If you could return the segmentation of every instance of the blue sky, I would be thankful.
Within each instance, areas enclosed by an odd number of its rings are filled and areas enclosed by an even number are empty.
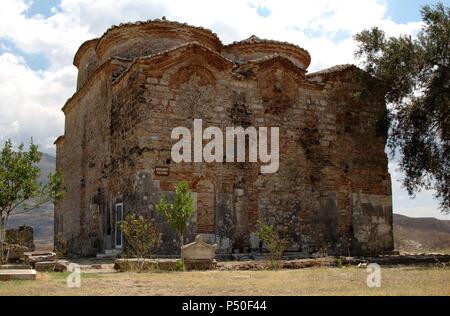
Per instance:
[[[403,23],[413,21],[418,21],[420,18],[419,10],[422,5],[431,4],[438,2],[439,1],[411,0],[387,0],[388,16],[389,16],[396,21]],[[51,9],[54,7],[58,7],[61,1],[59,0],[35,0],[29,10],[27,10],[27,15],[32,16],[30,15],[40,14],[44,16],[48,16],[51,15]],[[270,14],[270,9],[264,5],[260,5],[258,8],[258,13],[264,16]],[[443,3],[448,3],[448,1],[443,1]]]
[[[109,26],[123,22],[152,19],[165,16],[169,19],[209,28],[216,32],[225,44],[246,38],[254,34],[262,38],[276,39],[294,43],[308,50],[313,58],[309,72],[344,63],[357,63],[352,56],[355,46],[352,35],[365,28],[378,26],[391,35],[408,34],[415,35],[420,28],[420,5],[434,4],[439,1],[407,0],[331,0],[299,1],[279,0],[245,0],[223,1],[201,0],[117,0],[92,1],[88,0],[3,0],[0,9],[0,102],[0,143],[10,137],[15,143],[26,142],[32,137],[44,152],[54,155],[55,150],[53,142],[64,131],[64,117],[60,110],[65,101],[75,92],[77,70],[72,64],[74,54],[82,42],[101,35]],[[392,160],[389,164],[393,182],[394,210],[412,216],[430,216],[450,219],[450,216],[443,216],[437,209],[438,203],[432,199],[432,192],[423,192],[414,200],[410,199],[399,183],[403,176],[396,168],[396,161]]]
[[[386,0],[386,4],[387,11],[386,16],[396,22],[401,23],[420,21],[420,9],[423,5],[436,3],[439,1],[411,0]],[[60,10],[61,0],[34,0],[25,12],[26,17],[30,17],[40,15],[47,18]],[[21,51],[8,41],[0,41],[4,45],[12,50],[18,55],[22,56],[26,61],[28,66],[34,70],[45,70],[49,65],[47,58],[45,55],[37,53],[29,53]],[[267,17],[271,15],[271,8],[263,4],[262,4],[257,6],[257,14],[263,17]],[[348,32],[342,32],[334,35],[333,40],[338,41],[348,38],[351,34]],[[313,36],[320,36],[320,32],[308,29],[303,31]],[[443,2],[448,4],[448,0]],[[0,47],[0,52],[2,51]]]
[[[10,41],[0,39],[0,43],[7,47],[15,54],[24,58],[28,66],[32,69],[37,71],[41,70],[45,70],[49,66],[49,62],[47,56],[41,53],[32,53],[17,49],[14,44]],[[30,17],[38,15],[42,15],[44,17],[48,17],[53,14],[52,9],[57,10],[60,4],[61,0],[36,0],[31,3],[29,8],[25,12],[25,16]],[[2,50],[0,47],[0,53]]]
[[[403,23],[420,20],[420,7],[427,4],[433,4],[440,1],[411,0],[387,0],[387,16],[399,23]],[[35,0],[26,12],[26,16],[32,16],[38,14],[48,17],[52,14],[52,7],[57,9],[61,2],[60,0]],[[262,16],[269,16],[271,12],[270,8],[264,5],[259,5],[257,8],[258,13]],[[449,1],[444,0],[443,3],[448,5]]]
[[[46,17],[52,15],[52,8],[58,8],[58,5],[59,7],[61,1],[59,0],[35,0],[30,7],[26,12],[27,17],[28,16],[32,16],[38,14],[42,15]]]
[[[414,21],[419,21],[421,18],[420,14],[420,10],[421,6],[429,4],[434,4],[440,1],[409,0],[387,0],[387,9],[388,7],[387,15],[395,21],[399,23],[404,23]],[[448,5],[450,1],[441,1]]]

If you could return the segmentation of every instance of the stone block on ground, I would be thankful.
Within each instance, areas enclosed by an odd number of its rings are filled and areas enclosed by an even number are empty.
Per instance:
[[[328,257],[330,258],[310,259],[282,260],[279,263],[280,269],[302,269],[316,267],[330,267],[337,266],[337,258]],[[249,260],[245,261],[237,261],[221,262],[217,265],[218,269],[223,271],[232,270],[252,270],[257,271],[264,270],[268,270],[272,269],[270,261],[266,260]]]
[[[41,272],[67,272],[68,270],[69,265],[69,261],[65,260],[57,260],[55,261],[49,261],[35,262],[35,267],[36,271]]]
[[[25,263],[31,265],[33,268],[35,265],[35,263],[40,262],[46,262],[55,261],[56,259],[56,254],[53,252],[26,252],[25,254],[24,252],[25,259]]]
[[[215,253],[217,246],[216,244],[212,245],[207,243],[203,241],[200,235],[197,236],[194,242],[183,246],[182,249],[182,256],[183,260],[213,260],[215,256]]]
[[[203,241],[201,235],[197,235],[195,241],[182,247],[182,256],[184,264],[186,270],[206,270],[214,269],[218,266],[215,260],[214,260],[217,244],[212,245],[207,243]]]
[[[197,270],[214,270],[217,268],[217,264],[216,260],[206,259],[201,259],[197,260],[184,260],[184,266],[186,271]]]
[[[69,265],[69,261],[65,260],[57,260],[55,264],[54,272],[67,272],[68,270]]]
[[[177,269],[176,259],[145,259],[143,265],[142,271],[176,271]],[[138,271],[139,267],[142,263],[142,260],[135,258],[128,259],[115,259],[114,269],[121,272],[132,271]]]
[[[40,262],[35,262],[34,267],[36,271],[41,272],[53,272],[55,269],[56,261],[44,261]]]
[[[157,262],[157,269],[163,271],[173,271],[177,270],[177,268],[176,259],[158,259]]]
[[[36,270],[30,269],[18,269],[16,270],[0,270],[0,281],[25,280],[36,280]]]
[[[0,265],[0,270],[22,270],[31,269],[33,268],[29,265],[21,264],[8,264],[4,265]]]

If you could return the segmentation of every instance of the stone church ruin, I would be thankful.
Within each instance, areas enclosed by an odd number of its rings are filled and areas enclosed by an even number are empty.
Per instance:
[[[261,251],[260,242],[253,233],[258,220],[286,228],[291,238],[287,251],[309,254],[324,250],[331,254],[376,254],[393,250],[391,187],[387,156],[385,152],[386,134],[382,127],[386,108],[383,98],[371,97],[361,98],[363,72],[353,65],[341,65],[311,73],[307,70],[311,60],[309,53],[296,45],[252,36],[245,40],[225,45],[209,30],[162,19],[113,26],[100,37],[83,43],[73,59],[78,71],[77,90],[64,106],[65,124],[64,135],[57,138],[57,169],[64,174],[65,198],[55,205],[55,235],[65,240],[70,253],[86,256],[122,249],[125,240],[115,224],[129,212],[136,212],[154,218],[162,235],[160,254],[179,254],[176,234],[154,208],[162,194],[173,195],[176,183],[183,180],[188,182],[194,198],[195,212],[188,224],[184,242],[192,242],[198,234],[218,245],[216,251],[223,254]],[[192,162],[175,163],[171,158],[171,148],[175,142],[171,137],[171,131],[178,126],[191,126],[194,119],[202,119],[204,128],[216,125],[224,130],[228,126],[279,127],[279,167],[276,173],[262,174],[259,162],[222,163]]]

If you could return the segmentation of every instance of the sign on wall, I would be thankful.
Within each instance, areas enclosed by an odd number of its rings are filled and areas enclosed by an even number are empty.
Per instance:
[[[158,176],[168,176],[169,174],[169,167],[155,167],[155,175]]]

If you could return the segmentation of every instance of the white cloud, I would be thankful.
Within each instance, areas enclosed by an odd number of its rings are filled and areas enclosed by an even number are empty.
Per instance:
[[[43,54],[49,59],[50,63],[51,69],[56,70],[70,64],[73,57],[73,53],[84,39],[89,36],[86,29],[77,24],[77,20],[70,15],[62,12],[53,15],[47,18],[39,15],[31,17],[26,17],[25,13],[30,4],[30,2],[7,0],[2,2],[0,9],[0,38],[6,39],[13,43],[18,49],[28,53],[39,53]]]
[[[3,0],[0,9],[0,38],[5,38],[11,41],[20,49],[29,53],[43,53],[49,58],[51,70],[70,65],[74,54],[81,43],[90,38],[101,35],[111,24],[162,17],[164,14],[167,18],[213,29],[225,43],[246,38],[253,34],[266,38],[290,41],[310,50],[315,61],[312,66],[314,70],[321,65],[329,66],[342,61],[349,62],[353,61],[351,36],[362,29],[377,25],[382,27],[391,35],[415,33],[421,23],[398,24],[385,18],[386,4],[380,0],[344,0],[340,1],[328,0],[319,0],[307,3],[299,1],[267,1],[259,0],[227,1],[195,0],[191,1],[179,0],[166,1],[158,0],[151,1],[143,0],[134,1],[128,0],[113,1],[109,0],[98,1],[82,0],[62,0],[59,10],[53,10],[54,14],[47,18],[39,15],[26,17],[25,12],[30,5],[30,1],[16,0]],[[257,10],[262,5],[270,10],[269,16],[265,17],[258,15]],[[344,41],[335,42],[336,36],[346,35]],[[317,56],[321,50],[328,52],[327,56]],[[310,36],[307,31],[314,32],[317,36]]]
[[[378,26],[387,31],[388,35],[415,34],[420,28],[421,22],[399,24],[386,18],[386,3],[382,0],[318,0],[314,1],[260,0],[227,1],[193,0],[152,1],[144,0],[104,0],[100,1],[82,0],[62,0],[60,6],[52,9],[49,18],[39,15],[28,17],[26,13],[32,1],[18,0],[3,0],[0,9],[0,143],[9,137],[16,142],[28,141],[31,135],[44,151],[53,152],[53,140],[63,132],[64,118],[60,109],[66,100],[74,92],[76,84],[76,69],[72,65],[73,56],[81,43],[88,39],[100,36],[111,24],[164,17],[169,19],[209,28],[216,32],[225,44],[246,38],[254,34],[262,38],[290,41],[310,51],[312,58],[311,71],[343,63],[353,62],[354,43],[351,36],[362,29]],[[436,205],[428,192],[418,197],[413,206],[397,181],[403,176],[391,168],[393,181],[395,211],[402,211],[403,207],[423,215],[429,207],[433,216],[437,216]],[[20,51],[26,54],[40,54],[48,59],[48,68],[43,71],[33,71],[19,55]],[[260,16],[257,11],[261,7],[266,8],[267,16]],[[7,45],[1,42],[7,39]]]
[[[57,71],[39,72],[32,71],[25,63],[23,59],[10,53],[0,54],[0,144],[9,138],[16,142],[28,142],[31,137],[44,149],[51,150],[53,141],[61,132],[63,124],[63,117],[60,111],[61,106],[72,92],[76,77],[75,67],[64,67]]]
[[[75,89],[75,70],[72,64],[73,57],[80,44],[88,39],[99,36],[112,24],[160,17],[164,15],[169,19],[176,20],[210,28],[217,33],[224,43],[246,38],[253,34],[263,38],[283,40],[297,44],[309,50],[312,56],[311,71],[341,63],[353,62],[353,53],[355,46],[351,36],[364,28],[379,25],[393,35],[401,33],[414,33],[421,27],[419,23],[398,24],[386,18],[386,4],[380,0],[319,0],[307,3],[299,1],[246,0],[233,2],[204,0],[191,1],[179,0],[166,1],[158,0],[151,1],[111,0],[96,1],[84,0],[62,0],[60,6],[51,10],[52,14],[48,17],[37,15],[30,17],[26,15],[26,11],[31,5],[33,1],[17,0],[3,0],[0,9],[0,47],[3,51],[2,60],[3,66],[0,70],[0,77],[8,78],[8,82],[2,85],[0,97],[2,111],[0,120],[2,132],[0,137],[11,137],[23,142],[23,135],[33,135],[43,143],[51,135],[61,134],[63,129],[62,113],[58,110]],[[30,54],[39,54],[48,60],[48,69],[42,72],[32,71],[18,55],[11,55],[20,52]],[[31,119],[25,114],[30,112],[40,122],[52,121],[44,126]],[[257,11],[259,7],[267,7],[268,16],[260,16]],[[14,120],[18,122],[14,130],[11,125]],[[11,108],[5,103],[16,104]],[[6,46],[1,40],[7,40]]]
[[[423,190],[416,194],[415,198],[411,198],[401,184],[404,177],[404,173],[400,171],[397,161],[391,161],[389,164],[389,171],[391,175],[393,196],[393,208],[394,212],[411,217],[434,217],[442,219],[450,220],[450,215],[445,215],[439,212],[439,202],[433,198],[434,190]]]

